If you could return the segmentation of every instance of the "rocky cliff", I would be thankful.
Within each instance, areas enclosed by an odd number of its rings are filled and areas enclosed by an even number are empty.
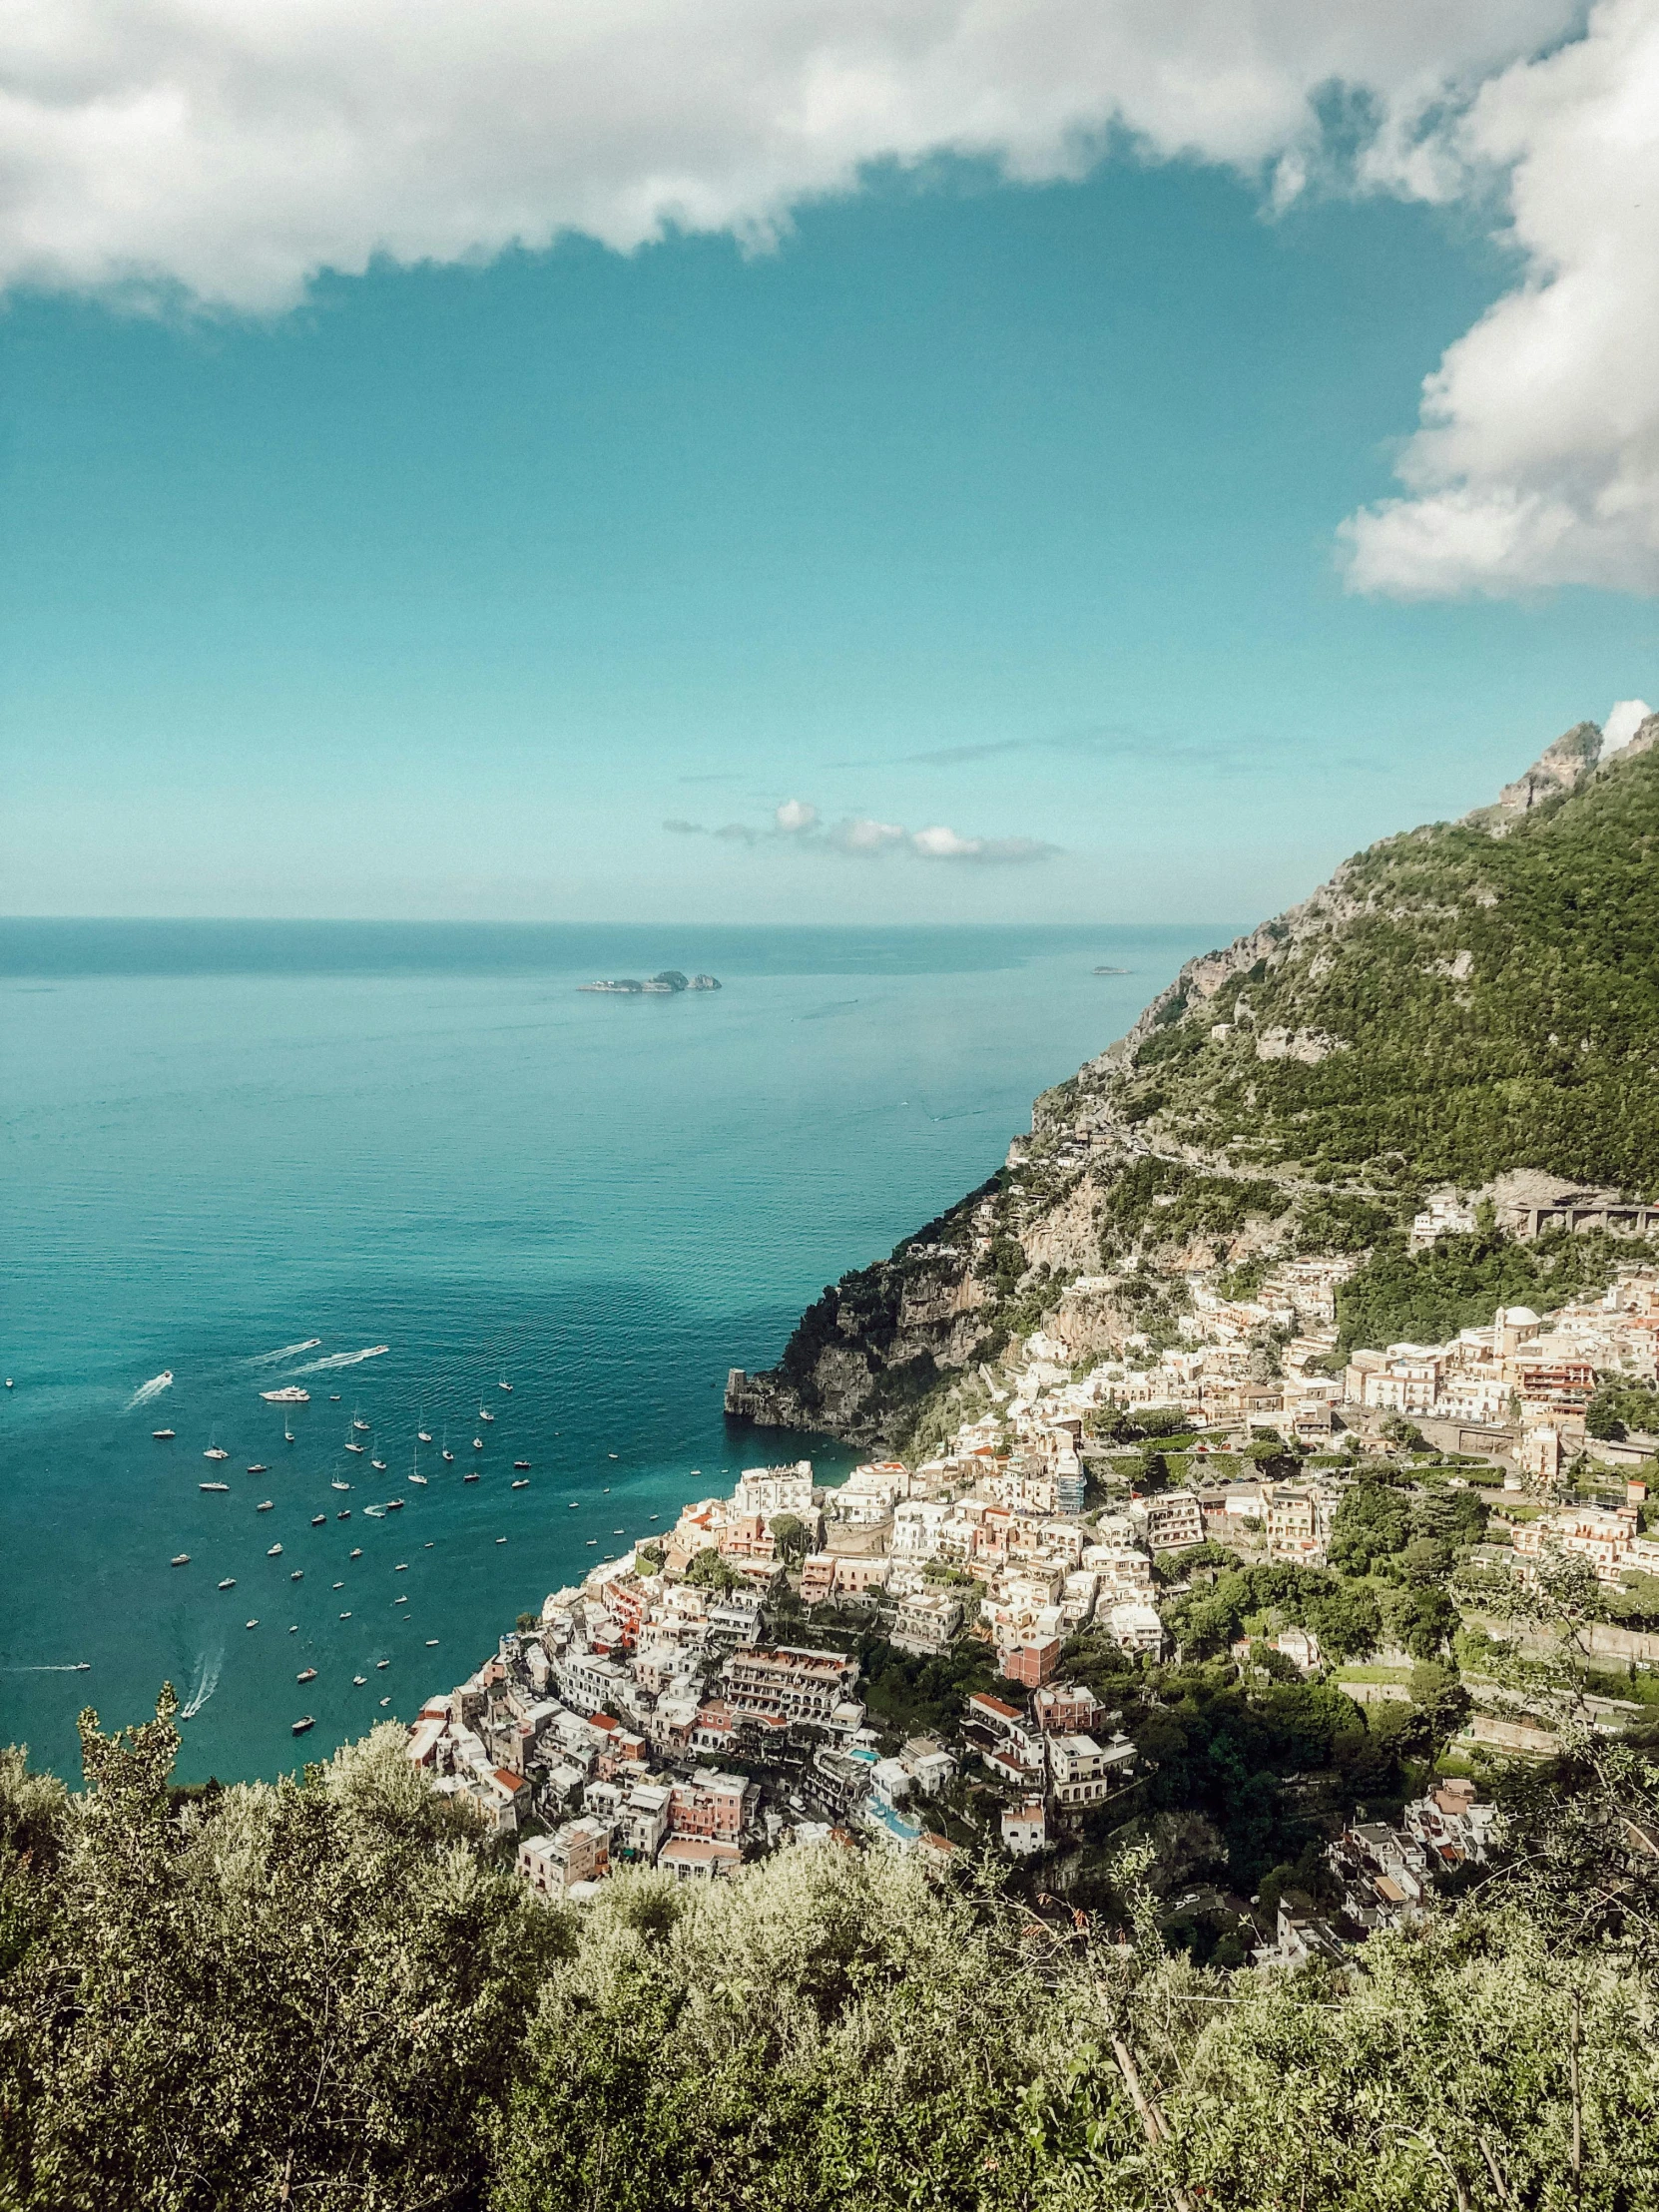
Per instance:
[[[1519,1170],[1651,1198],[1659,1191],[1659,715],[1607,761],[1594,724],[1571,729],[1487,809],[1386,839],[1347,861],[1307,900],[1226,947],[1189,962],[1122,1038],[1035,1104],[1030,1134],[1015,1140],[1000,1173],[874,1265],[846,1275],[804,1314],[774,1371],[730,1378],[727,1410],[766,1423],[822,1428],[863,1445],[901,1439],[942,1383],[1054,1315],[1073,1348],[1108,1347],[1176,1310],[1186,1274],[1284,1255],[1363,1251],[1393,1234],[1433,1185],[1492,1190]]]

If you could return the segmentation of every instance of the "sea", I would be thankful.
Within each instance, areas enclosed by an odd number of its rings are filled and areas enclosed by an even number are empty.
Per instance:
[[[997,1169],[1034,1096],[1115,1039],[1186,958],[1233,934],[1227,927],[693,927],[12,920],[0,923],[0,1089],[5,1135],[0,1421],[0,1735],[78,1785],[77,1714],[91,1706],[106,1730],[148,1718],[166,1680],[182,1702],[181,1782],[276,1777],[447,1689],[488,1657],[519,1614],[732,1482],[743,1466],[806,1456],[831,1481],[851,1462],[829,1438],[750,1428],[723,1415],[725,1375],[774,1363],[800,1311],[844,1271],[875,1258]],[[641,997],[584,994],[583,982],[668,968],[717,974],[720,991]],[[262,1394],[291,1383],[310,1397],[286,1408]]]

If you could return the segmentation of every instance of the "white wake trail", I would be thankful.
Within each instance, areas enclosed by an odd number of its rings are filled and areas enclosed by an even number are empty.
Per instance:
[[[389,1347],[382,1345],[350,1353],[341,1353],[327,1356],[320,1360],[308,1363],[294,1371],[297,1376],[350,1367],[387,1354]]]
[[[125,1410],[130,1411],[150,1402],[173,1384],[174,1378],[171,1370],[165,1372],[141,1385],[130,1400]]]
[[[246,1365],[261,1366],[275,1364],[308,1351],[317,1349],[322,1341],[318,1339],[309,1339],[249,1359]]]
[[[0,1668],[0,1672],[8,1673],[27,1672],[71,1672],[90,1671],[85,1663],[49,1663],[34,1665],[10,1665]]]
[[[218,1687],[225,1654],[223,1646],[211,1659],[204,1656],[200,1662],[197,1684],[188,1701],[181,1709],[180,1718],[186,1720],[196,1717],[215,1693]]]

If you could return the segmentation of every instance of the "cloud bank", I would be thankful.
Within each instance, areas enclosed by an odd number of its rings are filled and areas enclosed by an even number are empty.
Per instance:
[[[270,313],[293,305],[317,272],[474,260],[578,232],[625,252],[676,228],[768,243],[804,200],[851,189],[871,161],[917,164],[942,153],[986,159],[1016,182],[1079,176],[1117,140],[1149,159],[1195,159],[1265,179],[1282,206],[1317,178],[1433,201],[1491,200],[1519,256],[1516,287],[1451,348],[1425,384],[1421,423],[1400,457],[1401,494],[1350,518],[1344,542],[1353,587],[1407,596],[1519,592],[1565,582],[1659,591],[1659,19],[1650,0],[1600,0],[1581,32],[1579,0],[422,0],[413,11],[400,0],[0,0],[0,281]],[[1339,112],[1363,140],[1339,159],[1321,118]]]
[[[1058,855],[1060,847],[1028,836],[992,838],[964,835],[945,826],[933,826],[913,831],[869,818],[849,818],[824,829],[816,806],[793,798],[777,807],[770,830],[737,822],[713,828],[682,819],[669,819],[662,828],[672,834],[706,836],[753,845],[768,841],[785,841],[801,848],[867,858],[899,850],[916,859],[997,866],[1029,864]]]

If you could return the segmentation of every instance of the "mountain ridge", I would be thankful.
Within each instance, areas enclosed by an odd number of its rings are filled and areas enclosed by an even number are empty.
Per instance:
[[[1659,1182],[1659,714],[1609,756],[1596,724],[1575,724],[1487,808],[1388,836],[1347,859],[1307,898],[1237,939],[1188,962],[1121,1038],[1034,1102],[1032,1122],[996,1175],[873,1265],[848,1272],[806,1311],[772,1372],[728,1378],[727,1411],[766,1424],[823,1429],[861,1444],[893,1444],[912,1432],[930,1397],[1057,1308],[1085,1301],[1102,1332],[1171,1320],[1193,1271],[1235,1269],[1267,1254],[1368,1253],[1396,1238],[1427,1189],[1448,1184],[1507,1207],[1522,1234],[1552,1189],[1653,1199]]]

